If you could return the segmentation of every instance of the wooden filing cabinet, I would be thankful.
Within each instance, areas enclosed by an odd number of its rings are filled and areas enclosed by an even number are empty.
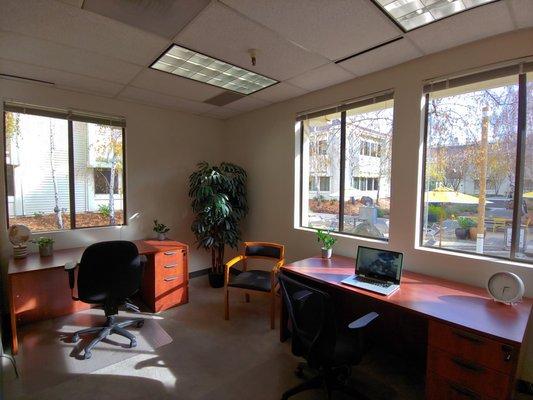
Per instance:
[[[188,249],[187,245],[177,242],[173,242],[163,247],[160,245],[156,247],[157,251],[147,255],[148,260],[148,264],[145,269],[141,293],[143,301],[150,308],[152,312],[159,312],[184,303],[188,303]]]
[[[443,323],[435,321],[429,321],[426,393],[427,400],[464,400],[468,399],[489,400],[511,400],[514,387],[519,352],[517,348],[507,343]]]

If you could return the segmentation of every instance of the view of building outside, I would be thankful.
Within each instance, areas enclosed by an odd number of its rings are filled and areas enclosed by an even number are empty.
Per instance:
[[[483,254],[508,258],[510,254],[512,225],[514,218],[520,218],[521,234],[520,252],[525,255],[528,251],[526,241],[530,241],[531,220],[530,216],[533,204],[527,193],[533,191],[533,171],[531,158],[533,154],[532,130],[529,126],[525,149],[524,196],[521,202],[520,215],[513,215],[514,192],[516,176],[518,107],[518,75],[430,93],[427,106],[428,118],[426,145],[423,235],[423,245],[458,251]],[[529,104],[529,119],[533,115]],[[529,86],[529,96],[531,99],[531,86]]]
[[[309,119],[303,121],[302,182],[302,226],[339,231],[341,166],[344,169],[344,197],[343,201],[344,221],[342,232],[357,235],[387,239],[389,233],[390,181],[393,108],[392,100],[346,111],[346,137],[345,164],[341,165],[341,112]]]
[[[5,112],[6,134],[6,163],[7,197],[10,225],[21,224],[28,226],[33,232],[53,231],[73,228],[70,218],[69,161],[68,130],[68,120],[11,112]],[[74,169],[74,187],[76,214],[76,227],[84,227],[123,224],[122,155],[122,129],[102,125],[73,121]]]

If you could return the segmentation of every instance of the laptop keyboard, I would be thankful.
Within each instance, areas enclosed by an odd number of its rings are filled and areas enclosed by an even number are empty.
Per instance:
[[[378,286],[386,288],[390,286],[391,286],[391,284],[386,282],[381,282],[363,277],[359,276],[357,278],[358,281],[367,283]]]

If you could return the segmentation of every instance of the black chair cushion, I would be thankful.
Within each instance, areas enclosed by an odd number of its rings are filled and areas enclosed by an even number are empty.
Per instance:
[[[281,248],[279,247],[263,245],[256,245],[254,246],[247,246],[245,249],[245,255],[253,257],[265,257],[277,259],[281,259]]]
[[[271,292],[271,274],[269,271],[255,270],[250,270],[230,277],[228,284],[227,286],[267,292]]]

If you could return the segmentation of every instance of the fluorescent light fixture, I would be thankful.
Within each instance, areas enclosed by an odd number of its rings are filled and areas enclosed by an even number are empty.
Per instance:
[[[278,81],[208,56],[185,48],[177,45],[173,45],[151,65],[151,68],[198,81],[243,94],[248,95],[277,83]]]
[[[395,21],[406,31],[408,31],[455,14],[481,5],[490,3],[499,0],[375,0],[388,15]]]

